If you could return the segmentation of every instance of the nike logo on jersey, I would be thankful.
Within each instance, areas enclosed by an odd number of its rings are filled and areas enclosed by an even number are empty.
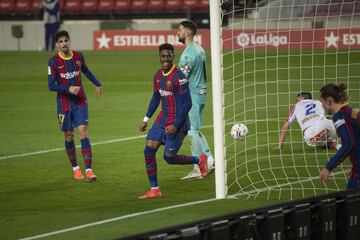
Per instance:
[[[59,70],[60,69],[64,68],[64,66],[59,66]]]
[[[160,89],[159,91],[160,95],[164,97],[168,96],[172,96],[173,95],[172,92]]]

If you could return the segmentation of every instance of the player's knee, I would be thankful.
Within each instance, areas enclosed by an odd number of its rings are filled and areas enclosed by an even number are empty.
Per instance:
[[[188,131],[188,135],[192,141],[193,138],[194,139],[196,139],[198,132],[198,130],[195,130],[193,129]]]
[[[74,139],[74,134],[71,132],[65,132],[64,135],[66,141],[69,142],[73,141]]]
[[[171,153],[166,152],[165,151],[163,156],[165,161],[169,164],[174,164],[175,162],[176,155],[171,154]]]
[[[84,139],[88,138],[88,134],[87,131],[80,131],[79,134],[79,136],[81,140]]]
[[[146,145],[144,150],[144,154],[147,155],[147,154],[151,155],[155,155],[156,153],[156,149],[155,149],[151,147]]]

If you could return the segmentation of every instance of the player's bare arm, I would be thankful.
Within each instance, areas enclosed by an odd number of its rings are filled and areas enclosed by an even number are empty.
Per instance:
[[[284,142],[286,138],[289,127],[290,127],[290,123],[287,121],[285,121],[281,130],[280,129],[279,140],[279,144],[277,148],[275,148],[281,150]]]
[[[148,126],[147,122],[142,121],[139,125],[138,128],[140,132],[145,132],[147,128],[147,124]]]
[[[177,132],[177,128],[173,125],[170,125],[165,128],[165,132],[167,135],[171,135],[176,133]]]
[[[78,86],[70,86],[69,88],[69,92],[72,94],[77,95],[80,91],[81,88]]]
[[[102,87],[100,86],[98,87],[96,87],[95,92],[95,96],[97,100],[99,100],[102,94]]]
[[[331,172],[327,169],[325,168],[323,168],[320,173],[320,180],[322,181],[326,181],[330,175]]]

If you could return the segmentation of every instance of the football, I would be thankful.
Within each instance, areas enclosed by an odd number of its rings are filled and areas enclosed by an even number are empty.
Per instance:
[[[248,129],[245,124],[241,123],[237,123],[233,125],[231,131],[231,136],[236,140],[241,140],[245,138],[248,134]]]

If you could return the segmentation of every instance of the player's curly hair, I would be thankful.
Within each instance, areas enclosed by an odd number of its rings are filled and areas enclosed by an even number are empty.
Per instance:
[[[180,25],[184,26],[183,27],[191,30],[193,37],[197,32],[197,28],[198,28],[196,23],[190,20],[187,20],[180,22]]]
[[[325,99],[329,97],[333,98],[336,103],[345,103],[348,99],[348,95],[346,89],[347,89],[347,85],[342,83],[338,85],[331,83],[329,84],[327,84],[320,89],[320,97],[323,99]]]
[[[59,30],[56,34],[55,39],[56,43],[61,37],[65,37],[69,39],[70,41],[70,37],[68,32],[64,30],[60,31]]]
[[[168,43],[164,43],[160,45],[159,48],[159,52],[161,52],[163,50],[171,50],[169,51],[174,52],[174,46],[172,44]]]

